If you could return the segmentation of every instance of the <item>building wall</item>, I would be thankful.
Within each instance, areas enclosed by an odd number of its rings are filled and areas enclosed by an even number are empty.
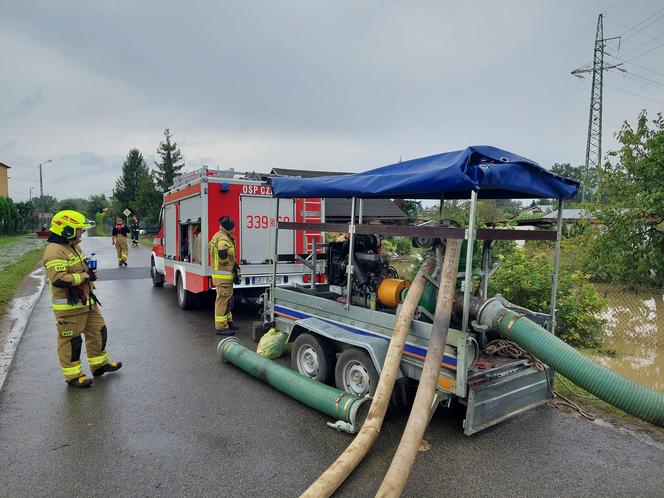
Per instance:
[[[8,180],[8,168],[4,167],[5,166],[0,166],[0,196],[5,197],[9,197]]]

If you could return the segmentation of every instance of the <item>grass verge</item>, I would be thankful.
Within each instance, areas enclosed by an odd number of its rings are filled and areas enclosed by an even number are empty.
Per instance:
[[[654,425],[637,418],[605,402],[563,376],[556,374],[554,385],[554,389],[597,417],[610,420],[610,422],[622,425],[626,424],[634,428],[648,433],[652,436],[659,440],[664,441],[664,430]]]
[[[5,268],[0,272],[0,316],[4,315],[7,309],[7,305],[13,297],[19,284],[28,274],[32,272],[43,255],[44,247],[29,250],[18,258],[13,265]]]
[[[141,246],[151,250],[152,248],[154,237],[152,236],[143,236],[139,237],[139,243]]]

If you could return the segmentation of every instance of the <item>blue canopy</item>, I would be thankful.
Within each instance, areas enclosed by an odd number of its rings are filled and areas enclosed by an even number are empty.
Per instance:
[[[568,199],[576,194],[580,186],[578,182],[555,175],[535,162],[507,151],[490,146],[471,146],[464,150],[443,153],[384,166],[363,173],[305,178],[284,176],[270,178],[274,197],[294,198],[317,197],[403,198],[422,199],[469,199],[472,190],[477,191],[479,198],[492,199],[514,199],[545,198]]]

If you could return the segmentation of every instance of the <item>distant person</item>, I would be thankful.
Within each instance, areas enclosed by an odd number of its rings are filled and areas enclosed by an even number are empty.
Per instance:
[[[234,335],[234,331],[240,328],[232,323],[231,302],[233,295],[233,284],[237,274],[235,254],[235,238],[232,233],[235,227],[233,219],[229,216],[219,217],[220,228],[211,239],[209,246],[213,282],[216,288],[216,296],[214,316],[215,322],[215,334],[220,335]]]
[[[121,218],[118,218],[112,232],[112,242],[116,248],[118,263],[118,267],[127,267],[128,251],[128,241],[129,229],[124,224]]]
[[[140,228],[139,222],[136,216],[133,216],[132,221],[129,228],[130,228],[132,245],[133,247],[137,247],[138,245],[139,238]]]
[[[92,380],[86,376],[82,369],[80,359],[82,348],[81,334],[85,334],[86,352],[89,367],[94,378],[122,368],[122,363],[118,361],[110,361],[106,351],[107,329],[94,292],[94,282],[97,278],[97,271],[89,268],[87,261],[80,247],[81,236],[85,230],[90,227],[83,214],[72,210],[64,210],[55,214],[51,220],[50,233],[43,259],[51,289],[52,308],[56,318],[57,338],[57,354],[66,383],[71,387],[84,388],[90,387]]]

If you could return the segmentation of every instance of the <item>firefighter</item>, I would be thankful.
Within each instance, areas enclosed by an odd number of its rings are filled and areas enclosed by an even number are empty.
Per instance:
[[[209,245],[210,257],[212,264],[213,282],[216,288],[215,315],[215,334],[220,335],[234,335],[234,331],[240,328],[232,323],[231,300],[233,296],[233,284],[237,276],[238,267],[235,262],[235,238],[232,233],[235,226],[233,219],[228,216],[219,217],[220,228],[212,238]]]
[[[132,222],[130,226],[132,244],[133,248],[138,246],[140,227],[139,222],[136,216],[133,216]]]
[[[112,243],[116,247],[118,263],[118,267],[127,267],[128,249],[128,241],[129,229],[124,224],[121,218],[118,218],[112,232]]]
[[[92,379],[88,378],[83,371],[80,360],[82,345],[81,333],[85,335],[86,351],[89,367],[94,377],[118,370],[123,366],[120,361],[110,361],[106,351],[107,329],[94,292],[94,282],[97,278],[96,270],[90,270],[86,258],[79,245],[82,234],[86,228],[90,227],[83,214],[72,210],[64,210],[55,214],[51,220],[50,233],[44,255],[43,261],[51,287],[52,307],[56,319],[57,339],[57,353],[65,380],[70,387],[87,388],[92,384]]]

